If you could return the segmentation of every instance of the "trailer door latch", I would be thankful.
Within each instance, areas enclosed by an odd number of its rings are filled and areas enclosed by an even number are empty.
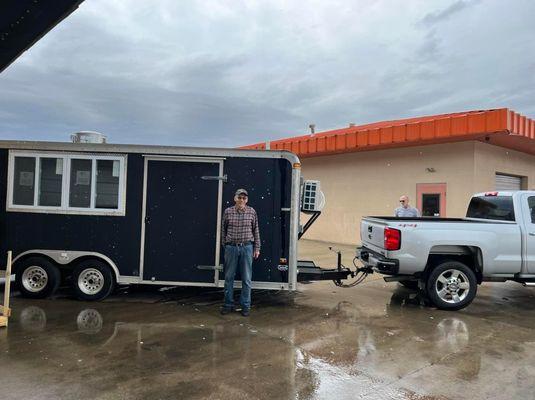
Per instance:
[[[224,176],[201,176],[201,179],[204,180],[220,180],[226,183],[228,179],[227,174],[222,175]]]

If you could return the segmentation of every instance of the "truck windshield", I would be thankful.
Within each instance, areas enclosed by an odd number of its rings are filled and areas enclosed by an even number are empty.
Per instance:
[[[467,211],[466,217],[471,218],[489,219],[494,220],[515,221],[513,201],[511,196],[481,196],[472,198]]]

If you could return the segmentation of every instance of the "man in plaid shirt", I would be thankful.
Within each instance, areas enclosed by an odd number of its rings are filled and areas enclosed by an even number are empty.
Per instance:
[[[235,193],[234,199],[235,205],[226,209],[224,212],[222,223],[222,242],[225,248],[224,257],[225,284],[224,287],[224,304],[221,310],[221,314],[227,314],[234,309],[233,289],[235,276],[237,268],[239,265],[242,281],[242,287],[240,299],[241,313],[244,317],[250,314],[251,298],[252,258],[258,259],[260,252],[260,236],[256,211],[251,207],[247,206],[248,198],[248,192],[244,189],[238,189]]]

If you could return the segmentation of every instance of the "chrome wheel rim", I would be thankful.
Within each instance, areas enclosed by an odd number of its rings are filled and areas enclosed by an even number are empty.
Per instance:
[[[38,266],[30,266],[24,270],[22,277],[22,284],[25,289],[30,292],[35,293],[42,291],[46,286],[48,282],[48,275],[46,271],[42,267]]]
[[[470,283],[466,274],[456,269],[449,269],[440,274],[435,283],[435,291],[439,298],[445,302],[452,304],[457,304],[463,301],[468,295],[470,288]]]
[[[83,270],[80,274],[78,278],[78,287],[83,293],[88,295],[92,295],[96,294],[100,292],[104,286],[104,277],[102,273],[98,269],[92,268],[88,268]]]

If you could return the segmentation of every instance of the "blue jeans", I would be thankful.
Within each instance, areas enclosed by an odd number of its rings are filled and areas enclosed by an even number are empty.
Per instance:
[[[224,288],[224,308],[233,308],[234,304],[233,293],[235,276],[238,266],[240,269],[242,285],[240,300],[241,309],[249,309],[251,305],[251,286],[252,268],[253,244],[248,244],[243,246],[225,245],[224,260],[225,283]]]

